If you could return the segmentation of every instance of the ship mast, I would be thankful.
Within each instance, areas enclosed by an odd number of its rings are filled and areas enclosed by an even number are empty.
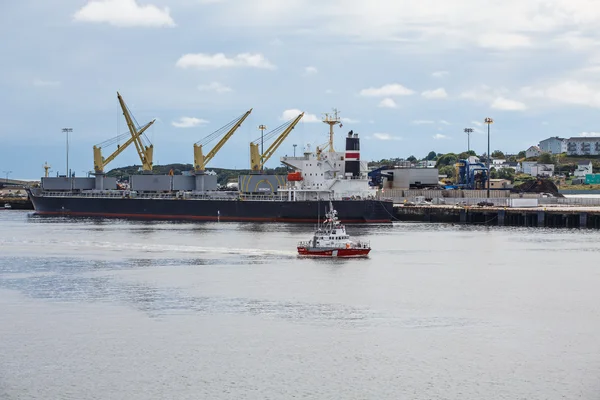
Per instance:
[[[339,112],[337,109],[333,109],[333,114],[325,113],[322,122],[328,124],[330,129],[329,130],[329,141],[328,145],[329,149],[329,152],[334,152],[334,126],[338,124],[341,126],[341,120],[339,117]]]

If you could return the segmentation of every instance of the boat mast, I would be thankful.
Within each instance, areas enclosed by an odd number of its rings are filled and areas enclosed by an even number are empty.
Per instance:
[[[325,113],[322,122],[329,125],[329,141],[328,145],[329,149],[329,152],[334,152],[334,126],[338,124],[341,126],[341,120],[339,117],[339,111],[334,108],[332,114],[328,113]]]

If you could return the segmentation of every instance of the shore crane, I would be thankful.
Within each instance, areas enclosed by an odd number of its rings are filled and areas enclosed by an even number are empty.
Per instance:
[[[198,174],[204,173],[206,166],[241,125],[248,116],[249,116],[253,109],[250,109],[245,113],[206,137],[194,144],[194,172]],[[216,138],[222,135],[226,129],[228,129],[227,133],[222,138],[205,157],[203,153],[203,146],[207,144]]]
[[[265,164],[302,118],[304,116],[304,112],[303,112],[293,120],[287,122],[274,129],[265,135],[257,139],[250,143],[251,170],[257,172],[262,171]],[[259,143],[265,140],[268,140],[278,134],[279,135],[266,151],[261,156],[259,149]]]
[[[132,115],[125,103],[119,92],[117,92],[118,99],[121,107],[128,127],[129,133],[125,133],[94,146],[93,145],[94,159],[94,170],[96,174],[103,174],[105,167],[130,145],[134,143],[144,171],[151,171],[153,162],[153,146],[145,136],[144,133],[156,120],[155,119],[140,127],[140,126]],[[102,147],[112,145],[126,139],[124,138],[129,137],[122,145],[117,144],[117,150],[112,153],[109,157],[105,158],[102,155]],[[143,137],[149,144],[144,144]]]

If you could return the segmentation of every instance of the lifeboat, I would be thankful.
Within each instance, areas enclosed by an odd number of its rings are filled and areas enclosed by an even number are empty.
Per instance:
[[[309,257],[337,257],[341,258],[360,257],[367,257],[371,249],[368,242],[353,241],[347,233],[344,225],[341,224],[337,216],[337,212],[329,201],[330,208],[323,223],[318,227],[313,236],[312,240],[298,243],[297,249],[300,256]]]
[[[289,181],[302,181],[303,179],[301,172],[290,172],[289,174],[288,172],[287,179]]]

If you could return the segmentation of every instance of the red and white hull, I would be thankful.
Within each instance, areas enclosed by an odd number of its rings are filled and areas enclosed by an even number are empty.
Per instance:
[[[350,248],[328,249],[311,248],[303,247],[297,247],[299,255],[303,256],[314,257],[336,257],[343,258],[364,257],[368,256],[371,249],[369,248]]]

